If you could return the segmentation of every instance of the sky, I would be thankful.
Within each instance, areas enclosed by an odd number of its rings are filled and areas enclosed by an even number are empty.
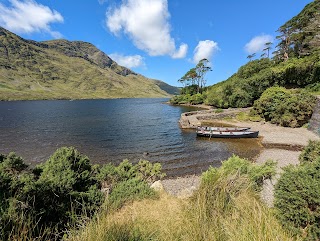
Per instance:
[[[299,13],[311,0],[270,0],[266,1],[248,0],[200,0],[196,1],[186,0],[79,0],[75,1],[67,0],[0,0],[0,25],[24,38],[39,41],[63,38],[72,41],[85,41],[93,44],[108,55],[119,64],[127,67],[138,73],[150,78],[161,80],[171,85],[181,86],[178,80],[201,59],[207,58],[213,70],[206,75],[207,85],[211,85],[225,80],[237,71],[239,67],[248,62],[248,55],[256,53],[256,58],[260,58],[265,42],[273,42],[273,47],[276,46],[277,29],[287,21]]]

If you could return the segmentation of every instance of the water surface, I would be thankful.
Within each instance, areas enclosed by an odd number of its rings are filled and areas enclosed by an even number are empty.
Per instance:
[[[95,163],[103,163],[112,162],[116,164],[124,159],[128,159],[133,162],[143,159],[162,163],[164,169],[169,176],[199,173],[207,169],[210,165],[219,166],[221,161],[229,157],[234,153],[247,158],[253,158],[261,149],[256,139],[240,139],[236,140],[197,138],[194,130],[180,130],[178,123],[181,113],[192,110],[192,108],[172,106],[164,103],[167,99],[114,99],[110,100],[81,100],[69,101],[65,100],[43,101],[24,101],[0,102],[0,153],[6,153],[13,151],[24,158],[28,163],[36,164],[44,161],[58,148],[62,146],[73,146],[86,155]]]

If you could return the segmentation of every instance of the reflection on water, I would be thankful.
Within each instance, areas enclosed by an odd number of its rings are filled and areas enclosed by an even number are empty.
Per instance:
[[[62,146],[73,146],[86,155],[95,163],[104,163],[109,162],[118,163],[126,158],[134,162],[145,159],[155,162],[161,162],[168,176],[199,173],[207,169],[210,165],[219,166],[221,161],[229,157],[234,153],[243,157],[251,158],[258,154],[261,148],[256,139],[219,139],[197,138],[194,130],[180,130],[178,123],[181,113],[195,109],[184,107],[175,107],[163,103],[167,99],[116,99],[114,100],[89,100],[67,101],[26,101],[0,102],[0,153],[6,153],[13,151],[22,156],[26,161],[34,164],[45,161],[56,149]]]

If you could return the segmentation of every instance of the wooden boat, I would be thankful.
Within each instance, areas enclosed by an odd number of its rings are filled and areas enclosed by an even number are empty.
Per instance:
[[[198,126],[197,128],[197,132],[200,131],[206,131],[204,132],[209,131],[209,132],[212,131],[230,131],[234,132],[241,131],[245,131],[250,130],[250,127],[214,127],[202,126]]]
[[[201,137],[218,138],[257,138],[259,133],[259,131],[252,131],[248,130],[242,131],[204,131],[198,131],[197,129],[197,136]]]

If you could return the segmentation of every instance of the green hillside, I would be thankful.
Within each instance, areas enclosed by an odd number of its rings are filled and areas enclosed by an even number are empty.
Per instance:
[[[161,81],[149,79],[117,64],[104,53],[89,43],[78,41],[57,40],[41,42],[26,40],[0,27],[0,100],[44,99],[73,99],[96,98],[162,97],[178,93],[179,89],[168,85]]]
[[[290,89],[303,88],[315,93],[319,93],[320,89],[320,1],[316,0],[309,4],[296,16],[291,19],[278,29],[278,44],[275,48],[274,52],[266,42],[266,52],[261,58],[249,62],[240,68],[236,73],[226,80],[202,90],[201,92],[196,94],[194,86],[187,86],[181,93],[188,93],[183,96],[179,96],[172,99],[172,103],[184,103],[188,102],[196,104],[204,102],[204,103],[221,108],[236,107],[245,107],[252,106],[255,100],[257,100],[266,89],[273,86],[281,86]],[[273,58],[267,58],[269,51],[273,53]]]

